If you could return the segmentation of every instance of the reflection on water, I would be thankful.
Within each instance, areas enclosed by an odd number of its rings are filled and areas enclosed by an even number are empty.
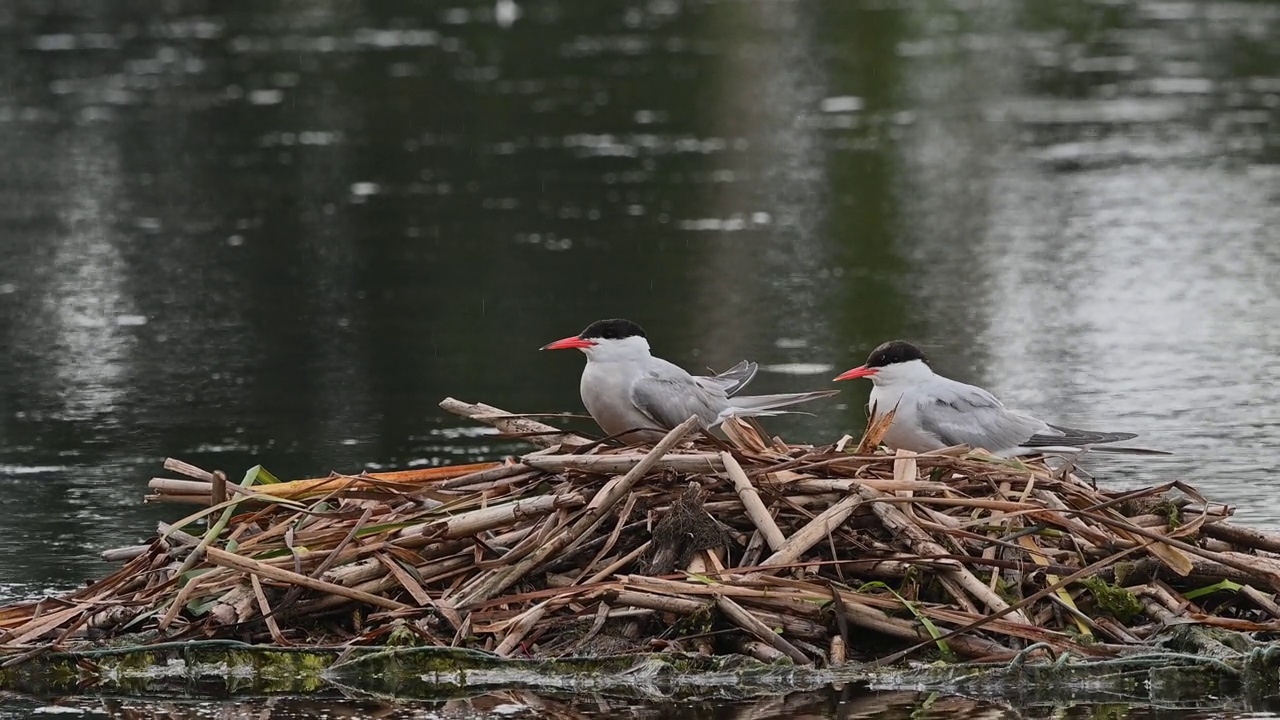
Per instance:
[[[877,692],[851,685],[835,689],[789,693],[750,701],[697,701],[662,703],[601,696],[564,697],[518,690],[488,693],[439,702],[383,701],[374,699],[265,697],[236,700],[170,700],[135,698],[70,698],[51,703],[19,698],[0,709],[0,720],[33,717],[105,717],[133,720],[164,718],[171,720],[211,720],[221,718],[254,718],[258,720],[288,720],[320,717],[351,720],[428,718],[439,720],[464,720],[484,718],[554,718],[562,720],[585,720],[618,718],[683,720],[697,718],[724,720],[925,720],[959,718],[970,720],[1011,720],[1015,718],[1056,718],[1062,720],[1177,718],[1189,720],[1204,718],[1266,718],[1275,716],[1263,708],[1206,709],[1191,707],[1155,707],[1125,704],[1010,705],[974,699],[913,692]]]
[[[650,0],[620,5],[582,0],[272,4],[183,0],[159,8],[29,4],[0,7],[0,504],[17,511],[0,518],[0,595],[32,594],[102,574],[97,551],[143,538],[172,508],[139,506],[145,483],[167,454],[236,474],[259,460],[282,476],[488,458],[520,449],[444,417],[435,404],[447,394],[523,412],[576,410],[580,360],[535,349],[604,316],[631,316],[647,327],[657,353],[693,369],[726,367],[746,356],[762,364],[756,392],[811,390],[891,336],[919,340],[943,372],[988,386],[1012,404],[1067,424],[1141,432],[1144,444],[1178,451],[1172,459],[1092,462],[1101,481],[1124,486],[1189,478],[1257,525],[1280,527],[1280,510],[1266,490],[1280,458],[1280,283],[1280,47],[1280,2],[871,3]],[[769,420],[770,428],[788,437],[827,441],[861,429],[867,387],[851,387],[814,413]]]

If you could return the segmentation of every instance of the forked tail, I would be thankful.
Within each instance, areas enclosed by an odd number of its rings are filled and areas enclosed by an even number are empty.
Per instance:
[[[1061,435],[1049,434],[1035,434],[1021,445],[1032,450],[1041,449],[1045,450],[1081,448],[1087,446],[1092,451],[1119,454],[1150,455],[1170,455],[1171,453],[1152,449],[1112,446],[1105,444],[1134,439],[1138,434],[1123,432],[1099,432],[1083,430],[1050,424],[1049,427],[1061,433]]]
[[[779,415],[797,411],[781,410],[784,408],[803,403],[832,396],[838,394],[839,390],[824,390],[800,393],[790,393],[733,397],[730,401],[730,406],[720,413],[717,424],[729,416],[734,415],[747,417]]]

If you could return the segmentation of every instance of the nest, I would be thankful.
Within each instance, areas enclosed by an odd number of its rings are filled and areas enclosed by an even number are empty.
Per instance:
[[[257,466],[239,483],[171,459],[165,466],[188,479],[152,479],[150,500],[204,506],[140,545],[103,554],[123,564],[116,573],[67,595],[0,607],[0,651],[10,666],[49,649],[210,638],[289,646],[424,644],[481,649],[509,658],[668,652],[748,655],[764,660],[835,666],[853,659],[889,662],[909,657],[1002,661],[1029,651],[1097,658],[1134,653],[1169,624],[1197,624],[1247,632],[1279,630],[1280,536],[1231,525],[1232,508],[1208,501],[1180,481],[1129,492],[1108,492],[1040,459],[1013,461],[961,447],[924,454],[876,451],[885,423],[871,427],[856,448],[848,436],[832,446],[790,446],[735,418],[724,425],[727,442],[698,430],[693,417],[652,447],[611,447],[487,406],[445,400],[442,407],[545,447],[515,460],[393,473],[344,475],[282,483]]]

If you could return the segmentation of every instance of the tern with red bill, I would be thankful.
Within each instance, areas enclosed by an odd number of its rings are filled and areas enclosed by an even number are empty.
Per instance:
[[[981,448],[1003,457],[1037,454],[1074,452],[1085,448],[1116,453],[1159,455],[1169,454],[1161,451],[1123,447],[1092,447],[1137,438],[1135,433],[1095,432],[1054,425],[1024,413],[1009,409],[987,390],[946,378],[935,373],[921,350],[909,342],[894,340],[882,344],[871,353],[866,363],[837,376],[834,381],[868,378],[873,384],[868,403],[878,415],[894,411],[893,420],[882,441],[891,448],[923,452],[959,445]]]
[[[714,427],[730,416],[764,416],[786,413],[782,408],[834,395],[838,390],[754,396],[734,396],[756,376],[757,364],[744,361],[723,373],[713,376],[694,376],[674,364],[652,355],[645,331],[636,323],[621,318],[593,322],[579,334],[544,345],[543,350],[578,349],[586,355],[587,362],[580,380],[580,394],[585,407],[604,432],[630,442],[654,442],[691,416],[697,415],[706,428]]]

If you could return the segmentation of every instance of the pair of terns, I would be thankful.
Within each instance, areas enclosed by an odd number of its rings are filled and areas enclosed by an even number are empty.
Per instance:
[[[737,395],[757,374],[758,364],[745,361],[716,376],[694,376],[674,364],[652,355],[645,331],[635,323],[621,318],[594,322],[579,334],[544,345],[543,350],[580,349],[588,359],[580,381],[581,401],[606,434],[630,441],[653,442],[695,414],[708,429],[732,416],[764,416],[785,413],[787,407],[837,394],[837,390],[752,396]],[[871,353],[866,363],[835,377],[836,381],[867,378],[874,384],[869,402],[879,412],[896,411],[883,442],[891,448],[925,452],[961,444],[1006,456],[1062,452],[1135,438],[1136,434],[1091,432],[1055,425],[1007,408],[988,391],[935,374],[920,349],[904,340],[884,342]],[[1116,447],[1096,449],[1143,454],[1157,451]]]

